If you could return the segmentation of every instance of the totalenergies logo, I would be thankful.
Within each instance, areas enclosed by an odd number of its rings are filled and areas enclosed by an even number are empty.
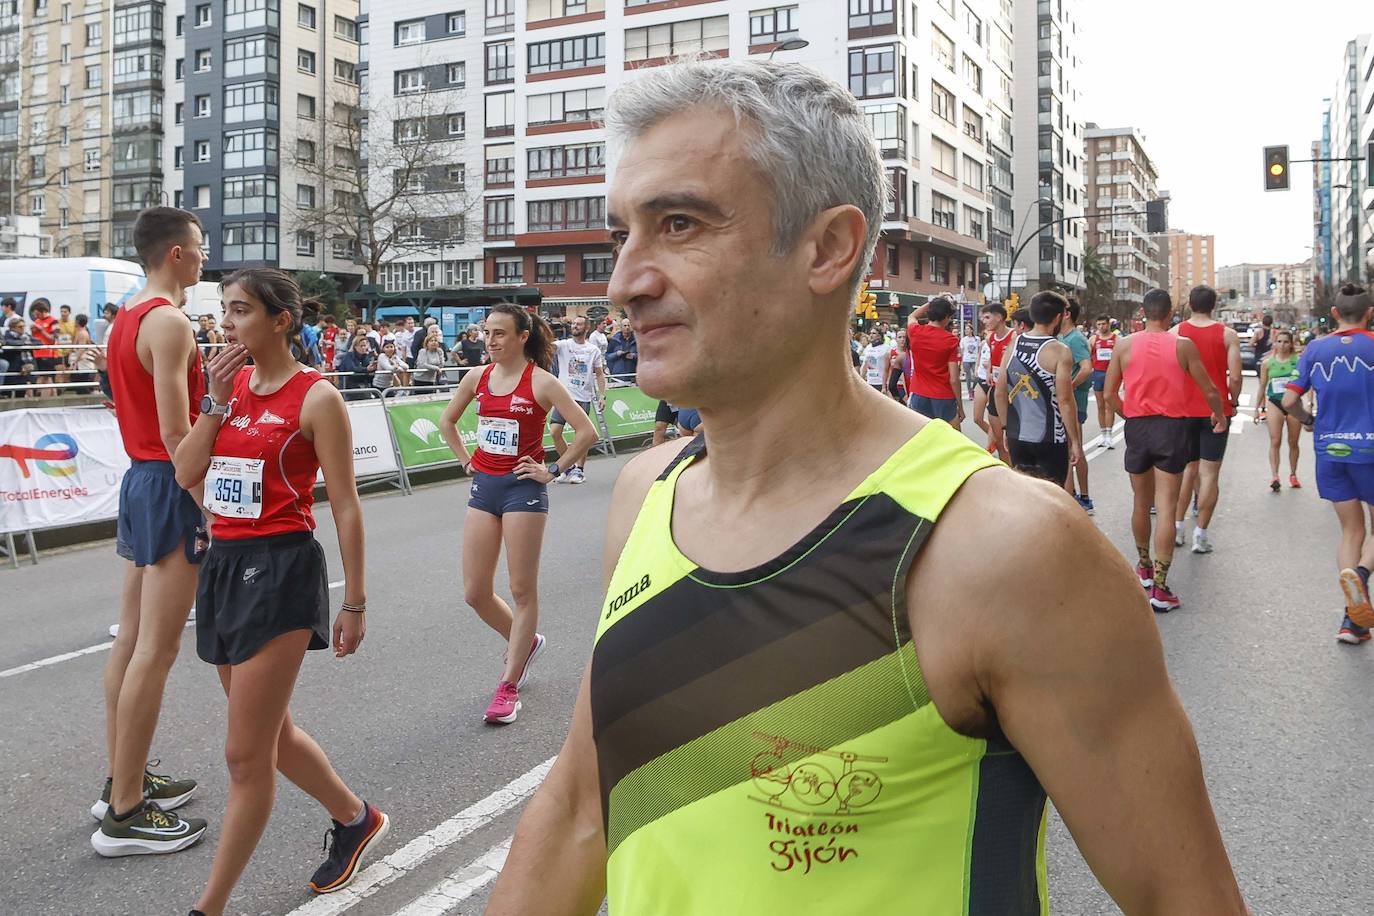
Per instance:
[[[11,444],[0,444],[0,458],[8,458],[17,462],[22,477],[26,479],[31,477],[29,462],[33,462],[39,470],[50,476],[62,478],[74,476],[77,472],[75,460],[79,452],[76,440],[70,435],[63,433],[51,433],[43,436],[30,447]]]

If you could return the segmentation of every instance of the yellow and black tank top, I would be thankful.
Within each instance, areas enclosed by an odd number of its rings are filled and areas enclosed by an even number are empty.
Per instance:
[[[997,462],[945,423],[930,422],[852,492],[821,524],[780,557],[752,570],[727,574],[698,567],[678,550],[670,534],[675,486],[684,469],[706,452],[699,436],[651,487],[615,570],[600,617],[591,669],[590,696],[608,849],[608,899],[612,916],[766,914],[1048,914],[1044,857],[1045,793],[1020,754],[1006,742],[967,738],[946,726],[929,697],[907,623],[906,573],[950,499],[971,474]]]

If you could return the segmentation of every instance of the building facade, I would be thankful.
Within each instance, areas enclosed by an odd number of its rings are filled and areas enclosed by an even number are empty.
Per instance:
[[[1133,128],[1100,128],[1089,122],[1084,131],[1087,169],[1087,246],[1093,247],[1114,275],[1116,302],[1137,305],[1143,301],[1144,294],[1159,283],[1160,249],[1148,231],[1147,211],[1159,198],[1156,166],[1146,150],[1143,134]]]
[[[1365,147],[1363,142],[1374,116],[1365,112],[1362,101],[1374,101],[1370,86],[1374,76],[1374,58],[1370,54],[1370,35],[1361,35],[1346,43],[1340,62],[1340,74],[1331,98],[1328,118],[1331,158],[1358,159],[1357,161],[1330,162],[1330,256],[1332,264],[1332,283],[1337,286],[1346,281],[1360,281],[1365,278],[1367,257],[1372,245],[1366,226],[1368,216],[1361,202],[1369,191],[1365,167]]]
[[[1080,39],[1075,0],[1013,0],[1015,19],[1015,135],[1018,141],[1014,159],[1016,217],[1028,226],[1045,226],[1023,256],[1034,287],[1072,290],[1082,288],[1082,260],[1087,229],[1083,224],[1086,199],[1083,126],[1078,88]]]
[[[1204,285],[1219,289],[1219,295],[1226,296],[1226,290],[1219,287],[1214,259],[1215,241],[1214,236],[1193,234],[1178,230],[1172,230],[1155,238],[1160,247],[1160,259],[1166,263],[1167,285],[1174,303],[1179,306],[1186,302],[1190,291],[1196,286]]]

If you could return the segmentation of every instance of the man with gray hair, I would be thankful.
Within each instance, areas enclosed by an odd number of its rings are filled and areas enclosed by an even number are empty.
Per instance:
[[[610,508],[605,559],[608,593],[567,739],[545,783],[526,809],[488,914],[594,914],[607,895],[612,913],[1048,913],[1043,839],[1047,790],[1098,876],[1126,913],[1243,914],[1243,905],[1206,793],[1196,744],[1167,676],[1154,622],[1122,559],[1060,487],[1017,476],[945,423],[930,421],[872,390],[852,372],[844,346],[849,316],[878,238],[887,186],[876,146],[854,97],[825,76],[799,65],[730,61],[677,63],[639,76],[610,98],[607,126],[620,154],[608,195],[608,221],[618,257],[608,291],[639,337],[638,381],[645,393],[700,412],[701,434],[641,453],[622,470]],[[1074,587],[1084,565],[1103,571],[1089,590]],[[739,335],[741,319],[773,333]],[[993,542],[1003,563],[986,563]]]

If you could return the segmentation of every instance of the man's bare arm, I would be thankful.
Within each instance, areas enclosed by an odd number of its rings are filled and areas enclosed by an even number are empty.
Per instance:
[[[1234,330],[1229,327],[1225,329],[1224,337],[1227,349],[1229,401],[1230,405],[1238,405],[1240,396],[1243,386],[1243,366],[1239,336]],[[1264,401],[1264,392],[1261,388],[1259,395],[1261,406]]]
[[[489,916],[590,916],[598,911],[604,898],[607,854],[589,696],[589,663],[577,697],[569,733],[552,769],[521,817],[511,849],[486,911]],[[609,581],[651,484],[673,458],[691,439],[648,450],[627,464],[616,483],[609,514],[603,562],[604,580]]]
[[[1120,396],[1120,391],[1125,369],[1124,361],[1128,356],[1131,348],[1129,337],[1118,342],[1113,349],[1106,376],[1104,387],[1108,404],[1114,414],[1122,415],[1124,406]]]
[[[181,442],[190,432],[190,408],[187,375],[191,359],[196,352],[195,338],[190,324],[182,315],[170,308],[154,308],[140,324],[137,344],[149,357],[146,365],[153,377],[157,415],[161,438],[170,456],[174,455]]]
[[[989,473],[976,506],[988,527],[1003,533],[1003,542],[1024,545],[998,575],[978,579],[969,606],[997,606],[1002,610],[980,626],[973,651],[979,683],[1004,733],[1033,768],[1101,883],[1126,914],[1240,916],[1246,912],[1207,794],[1194,734],[1167,675],[1156,624],[1125,561],[1091,523],[1063,503],[1062,492]],[[1089,587],[1081,584],[1084,567],[1101,571]]]

